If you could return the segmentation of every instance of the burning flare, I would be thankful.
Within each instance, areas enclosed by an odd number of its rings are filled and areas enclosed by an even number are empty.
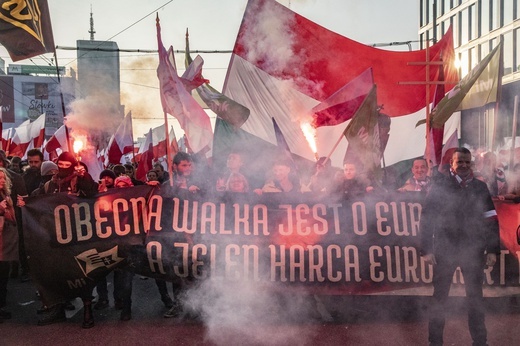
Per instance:
[[[318,158],[316,140],[316,132],[315,128],[311,126],[311,124],[307,122],[300,123],[300,127],[312,151],[315,155],[316,158]]]
[[[83,149],[84,145],[83,141],[80,139],[75,139],[73,145],[73,149],[76,154],[80,154],[78,153]]]

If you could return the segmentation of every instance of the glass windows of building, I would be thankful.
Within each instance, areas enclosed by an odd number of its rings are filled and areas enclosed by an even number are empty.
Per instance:
[[[451,0],[443,0],[444,2],[444,10],[443,14],[448,12],[451,8]]]
[[[463,44],[468,42],[470,37],[469,34],[470,29],[469,22],[469,8],[465,8],[461,13],[461,38],[460,44]]]
[[[519,71],[520,69],[520,29],[516,29],[514,32],[513,38],[514,42],[513,47],[514,47],[513,56],[513,61],[514,65],[513,68],[514,72]]]
[[[460,45],[460,38],[459,40],[460,35],[459,28],[458,15],[455,15],[450,18],[450,19],[453,30],[453,43],[455,48],[459,47]]]
[[[480,25],[481,35],[485,35],[489,33],[490,29],[490,25],[489,16],[490,18],[489,1],[491,0],[480,0],[480,21],[481,19]]]
[[[509,24],[512,23],[515,16],[514,9],[514,1],[516,0],[502,0],[503,2],[503,24],[504,26]]]
[[[504,75],[512,74],[513,70],[513,33],[514,32],[510,31],[503,35],[504,43],[504,48],[503,50],[504,54],[503,58],[504,70]]]
[[[470,64],[469,58],[469,54],[468,50],[467,50],[460,52],[459,58],[460,64],[460,74],[461,78],[463,78],[468,74],[469,70],[469,62]]]
[[[478,38],[478,18],[477,11],[475,3],[474,5],[469,6],[469,29],[470,27],[469,34],[469,38],[470,40]]]
[[[474,48],[469,49],[470,69],[473,69],[479,62],[478,51],[477,47],[472,47]]]
[[[500,7],[501,0],[490,0],[490,5],[491,13],[490,17],[491,23],[491,30],[494,30],[500,27],[501,24],[500,17],[501,14]]]
[[[488,55],[490,51],[489,46],[489,42],[484,42],[480,47],[480,55],[482,58]]]

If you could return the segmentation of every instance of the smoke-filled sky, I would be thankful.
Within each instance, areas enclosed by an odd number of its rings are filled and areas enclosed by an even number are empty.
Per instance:
[[[155,13],[160,14],[163,42],[166,47],[173,45],[174,49],[184,50],[185,29],[189,28],[191,50],[232,50],[247,1],[248,0],[171,0],[92,0],[88,1],[48,0],[50,9],[55,43],[58,47],[76,47],[76,40],[90,40],[90,18],[91,6],[94,17],[95,40],[102,41],[107,40],[116,41],[120,49],[157,50]],[[373,44],[408,41],[416,41],[418,37],[418,2],[414,0],[279,0],[283,5],[329,29],[362,43]],[[121,100],[127,112],[131,110],[134,121],[134,138],[142,136],[152,127],[160,126],[163,122],[156,71],[158,60],[156,53],[128,53],[120,52],[121,74]],[[205,62],[203,73],[215,88],[221,90],[231,54],[214,54],[202,53]],[[59,66],[76,68],[76,51],[57,48]],[[17,63],[47,65],[52,53]],[[9,64],[10,60],[4,48],[0,46],[0,56]],[[407,51],[408,45],[381,48]],[[183,56],[179,53],[177,64],[180,70],[183,66]],[[177,125],[176,121],[170,118],[170,123]],[[414,42],[412,48],[417,49],[418,45]]]

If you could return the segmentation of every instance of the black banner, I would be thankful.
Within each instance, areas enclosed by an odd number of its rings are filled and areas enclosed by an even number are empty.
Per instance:
[[[80,295],[93,287],[96,280],[118,266],[124,266],[138,274],[176,282],[202,280],[211,276],[218,276],[224,280],[279,283],[287,287],[303,287],[313,292],[325,294],[382,294],[391,291],[395,294],[428,294],[433,269],[422,261],[418,247],[422,195],[415,193],[399,193],[384,195],[367,195],[364,199],[336,200],[325,195],[292,195],[277,193],[262,195],[225,193],[203,197],[191,194],[175,193],[165,186],[153,191],[148,185],[123,189],[115,189],[90,200],[67,194],[56,194],[30,199],[24,209],[24,226],[31,269],[37,283],[57,297]],[[515,249],[504,249],[495,267],[486,269],[485,284],[491,287],[519,286],[518,265]],[[460,273],[455,273],[454,284],[464,283]],[[509,232],[509,228],[502,227],[501,232]]]

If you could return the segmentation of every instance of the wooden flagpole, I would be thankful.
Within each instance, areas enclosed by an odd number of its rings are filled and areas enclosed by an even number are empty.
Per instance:
[[[510,150],[509,167],[510,171],[513,171],[514,163],[514,159],[516,143],[516,131],[518,115],[518,95],[516,95],[514,99],[514,111],[513,115],[512,132],[512,141]]]
[[[426,45],[426,58],[424,62],[409,62],[408,65],[425,65],[426,75],[425,81],[398,82],[401,85],[420,85],[422,84],[426,86],[425,95],[426,117],[426,142],[425,153],[429,154],[431,145],[430,140],[431,136],[430,132],[431,126],[430,97],[430,87],[434,85],[454,83],[453,81],[434,81],[430,80],[430,66],[435,65],[440,66],[442,69],[445,63],[443,60],[438,61],[434,61],[430,60],[430,40],[427,40]],[[431,160],[427,160],[428,166],[431,169]]]
[[[163,111],[164,115],[165,125],[164,124],[165,130],[165,135],[167,146],[166,144],[167,160],[167,164],[168,170],[170,177],[169,182],[170,180],[170,186],[174,187],[173,186],[173,167],[172,163],[171,150],[169,136],[169,129],[168,124],[167,113]]]

